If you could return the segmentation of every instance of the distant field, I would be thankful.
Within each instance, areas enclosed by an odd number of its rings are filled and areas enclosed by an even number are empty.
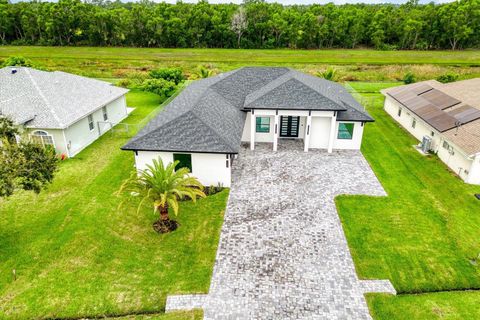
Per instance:
[[[206,65],[218,72],[229,70],[247,65],[271,65],[288,66],[312,73],[334,66],[337,70],[339,80],[358,81],[395,81],[401,79],[408,70],[414,72],[419,79],[430,78],[449,72],[455,72],[466,78],[480,76],[480,51],[387,51],[365,50],[293,50],[287,49],[265,50],[207,49],[174,49],[140,48],[70,47],[40,47],[2,46],[0,50],[0,59],[13,55],[22,55],[31,59],[49,69],[56,69],[95,77],[114,78],[121,78],[132,72],[143,72],[159,66],[181,66],[187,73],[192,72],[199,65]]]
[[[285,49],[263,50],[231,49],[171,49],[149,48],[117,48],[95,47],[28,47],[6,46],[0,48],[0,56],[4,56],[20,54],[31,57],[40,58],[59,58],[63,59],[74,58],[113,60],[135,60],[140,61],[144,60],[169,62],[174,61],[179,61],[203,63],[240,63],[249,62],[271,64],[288,63],[300,63],[365,64],[430,64],[480,66],[480,51],[388,51],[366,50],[295,50]]]

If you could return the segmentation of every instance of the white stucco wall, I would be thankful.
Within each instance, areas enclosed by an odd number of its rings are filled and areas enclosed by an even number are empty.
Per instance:
[[[360,122],[339,121],[341,122],[336,122],[335,136],[334,138],[333,149],[341,149],[358,150],[360,149],[363,137],[363,133],[365,125],[364,125]],[[353,123],[354,125],[352,139],[338,139],[338,133],[339,123]]]
[[[201,183],[206,186],[222,184],[225,187],[230,187],[231,181],[231,160],[228,161],[228,168],[227,165],[227,154],[194,153],[190,153],[192,162],[192,175],[197,178],[198,178]],[[173,152],[137,151],[137,155],[135,157],[135,162],[137,170],[142,170],[146,169],[146,164],[152,163],[153,159],[157,159],[160,157],[165,164],[173,162]]]
[[[426,123],[421,119],[392,98],[387,96],[385,100],[384,108],[387,113],[405,129],[418,140],[421,141],[425,135],[432,137],[432,150],[437,153],[438,157],[455,173],[463,180],[468,183],[476,184],[480,184],[480,173],[476,174],[479,169],[475,166],[471,166],[475,163],[469,156],[465,154],[454,144],[447,140],[447,142],[453,149],[453,154],[443,147],[444,138],[441,133],[440,133]],[[412,128],[412,122],[414,117],[416,120],[416,124],[415,128]],[[402,112],[400,118],[398,115],[399,108],[402,108]]]
[[[63,154],[67,155],[67,147],[65,143],[65,140],[63,136],[63,130],[59,129],[28,129],[28,133],[31,134],[35,132],[36,131],[43,131],[47,133],[48,135],[52,136],[54,143],[56,151],[59,154]]]
[[[472,162],[472,164],[470,168],[469,174],[467,178],[466,182],[473,184],[480,184],[480,154],[477,154],[475,158]]]
[[[331,118],[325,117],[312,117],[311,124],[310,133],[309,148],[325,149],[329,148],[328,147],[330,132],[331,122]]]
[[[387,96],[385,100],[384,108],[387,113],[404,128],[418,140],[422,141],[424,136],[428,136],[432,137],[432,150],[436,151],[440,146],[441,138],[441,134],[422,120],[420,118],[404,107],[392,98]],[[415,128],[412,128],[412,123],[414,118],[416,119],[416,123]],[[399,108],[403,109],[399,118],[398,113]]]
[[[108,118],[107,121],[112,123],[112,125],[104,124],[102,108],[98,109],[93,113],[94,129],[90,131],[88,121],[88,116],[81,119],[65,129],[65,138],[67,145],[70,145],[69,152],[69,156],[73,157],[107,131],[112,127],[127,117],[126,101],[125,96],[123,96],[106,105]],[[99,129],[99,121],[100,123],[100,132]]]
[[[311,111],[312,121],[310,131],[309,148],[327,149],[330,135],[331,118],[334,112],[328,111]],[[354,128],[353,139],[349,140],[345,139],[337,139],[338,129],[338,122],[336,122],[336,126],[334,134],[333,149],[360,149],[363,136],[363,127],[360,122],[345,122],[348,123],[354,123]],[[270,117],[270,133],[255,133],[255,142],[268,142],[272,143],[274,139],[274,124],[275,110],[255,110],[255,116]],[[300,116],[299,134],[298,139],[305,139],[306,122],[309,111],[285,110],[279,110],[279,116]],[[251,113],[248,112],[242,136],[242,142],[250,142],[251,122]],[[279,124],[280,126],[280,117]]]
[[[455,173],[463,180],[466,182],[470,172],[473,161],[461,152],[458,147],[450,143],[453,149],[453,155],[446,149],[442,146],[439,147],[437,154],[440,159]]]

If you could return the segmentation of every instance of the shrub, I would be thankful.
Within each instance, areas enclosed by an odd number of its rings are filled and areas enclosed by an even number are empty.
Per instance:
[[[459,77],[458,74],[451,73],[447,73],[447,74],[440,75],[440,76],[436,78],[436,80],[442,83],[447,83],[456,81],[458,78]]]
[[[143,91],[147,91],[150,92],[155,93],[163,97],[169,97],[175,92],[176,88],[176,86],[174,82],[163,79],[146,79],[138,85],[135,87]]]
[[[34,66],[31,60],[27,59],[22,56],[10,56],[3,62],[2,67],[11,66],[17,66],[32,67]]]
[[[317,73],[317,76],[323,78],[327,80],[334,81],[335,81],[336,77],[336,70],[332,68],[329,68],[325,71]]]
[[[161,79],[174,82],[177,86],[181,81],[185,80],[185,76],[180,68],[160,68],[162,69],[153,70],[149,73],[150,77],[151,77],[155,79]]]
[[[407,72],[404,76],[402,80],[405,84],[409,84],[417,82],[416,81],[415,75],[411,72]]]

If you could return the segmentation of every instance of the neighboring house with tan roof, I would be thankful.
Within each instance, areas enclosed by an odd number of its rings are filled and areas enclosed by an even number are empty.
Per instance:
[[[432,80],[381,90],[386,97],[384,107],[385,111],[415,137],[423,143],[429,144],[429,149],[437,154],[442,161],[467,183],[480,184],[480,78],[466,80],[445,84]]]
[[[58,153],[62,153],[70,157],[74,156],[108,130],[127,116],[127,110],[125,96],[127,89],[116,87],[107,82],[97,80],[57,71],[53,72],[43,71],[25,67],[5,67],[0,70],[0,116],[8,117],[34,140],[44,145],[52,145]]]

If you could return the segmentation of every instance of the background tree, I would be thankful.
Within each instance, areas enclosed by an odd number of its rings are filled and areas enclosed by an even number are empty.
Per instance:
[[[29,45],[80,45],[103,46],[169,47],[268,48],[280,47],[301,48],[351,48],[361,46],[372,46],[381,49],[443,49],[476,48],[480,46],[480,24],[480,0],[459,0],[454,2],[421,4],[416,0],[411,0],[401,5],[387,4],[321,4],[284,6],[278,3],[271,3],[260,0],[246,0],[241,5],[231,4],[211,4],[204,0],[197,3],[158,3],[146,0],[136,2],[63,0],[56,2],[37,1],[9,3],[5,0],[0,0],[0,44]]]
[[[248,23],[246,13],[244,8],[243,7],[239,7],[237,12],[232,16],[231,25],[231,29],[237,36],[237,47],[240,48],[240,44],[241,38],[248,26]]]

